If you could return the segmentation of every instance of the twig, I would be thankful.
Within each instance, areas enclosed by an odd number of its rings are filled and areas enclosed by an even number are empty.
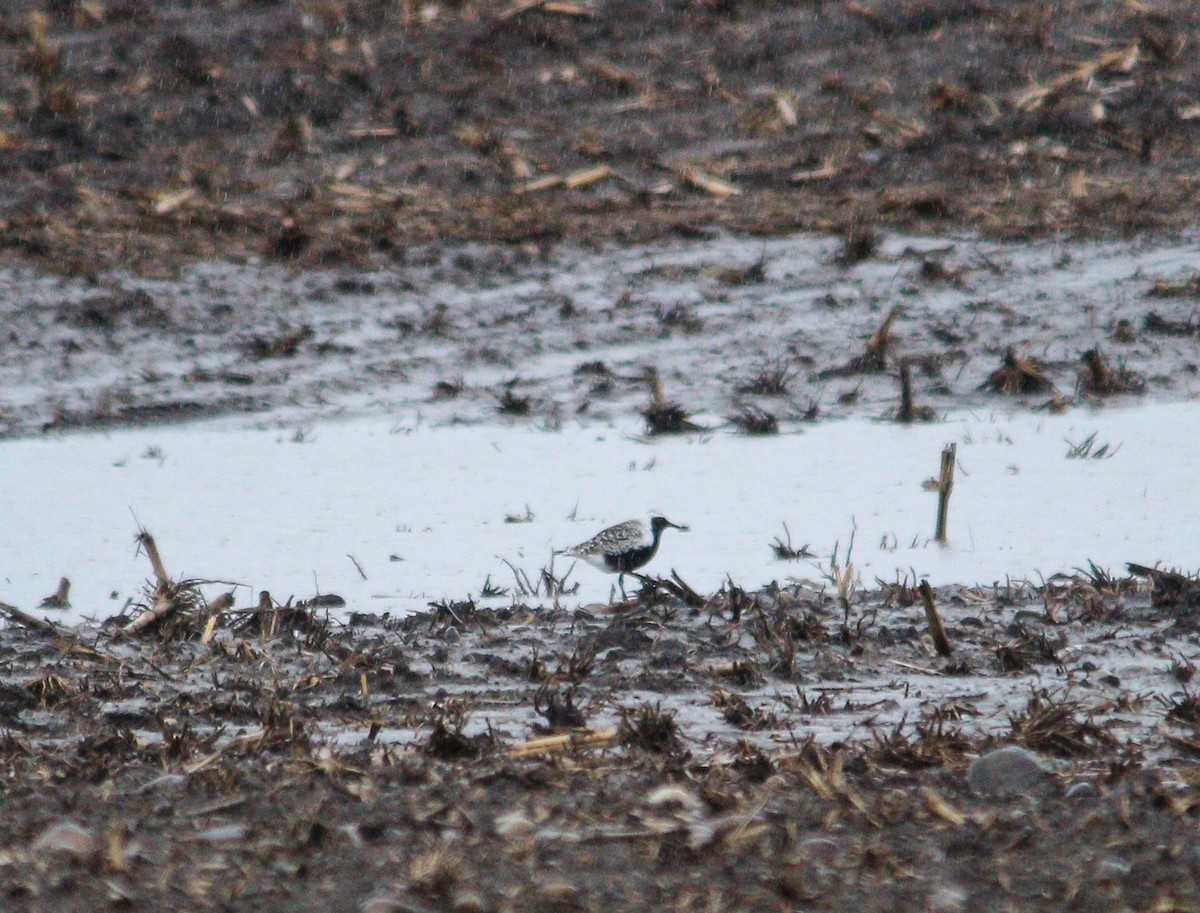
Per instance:
[[[164,567],[153,536],[143,528],[136,538],[139,549],[144,550],[151,563],[152,568],[160,588],[170,586],[172,582]]]
[[[617,730],[612,728],[573,732],[534,739],[509,747],[510,756],[519,757],[553,751],[559,751],[579,747],[596,747],[610,744],[617,739]]]
[[[683,580],[673,568],[671,572],[671,577],[675,584],[667,582],[674,593],[680,598],[689,606],[695,608],[703,608],[707,601],[697,593],[687,584]]]
[[[352,554],[348,554],[347,556],[352,562],[359,573],[363,580],[368,580],[367,575],[358,561]]]
[[[8,615],[14,621],[33,629],[56,636],[61,636],[61,632],[58,626],[48,620],[37,618],[13,606],[0,602],[0,611]]]
[[[180,604],[179,600],[168,594],[161,594],[155,598],[154,605],[147,609],[120,632],[124,636],[134,635],[142,631],[154,623],[165,618],[177,610]]]
[[[948,516],[949,499],[953,488],[954,470],[956,459],[956,443],[951,443],[943,449],[941,457],[941,467],[938,482],[938,504],[935,540],[941,544],[946,544],[946,531]]]
[[[936,607],[932,589],[927,580],[922,580],[918,588],[924,607],[930,631],[935,647],[939,655],[946,657],[952,655],[952,649]]]
[[[706,605],[706,601],[678,576],[674,568],[671,573],[672,580],[659,577],[652,577],[634,572],[627,572],[628,575],[638,579],[641,583],[657,588],[661,587],[690,607],[697,608],[702,608]]]

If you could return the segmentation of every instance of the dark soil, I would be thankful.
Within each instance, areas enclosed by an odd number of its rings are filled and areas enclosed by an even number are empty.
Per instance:
[[[166,5],[142,0],[8,0],[0,21],[0,248],[6,257],[88,275],[108,266],[160,273],[188,258],[262,256],[309,264],[389,262],[416,242],[472,239],[529,242],[626,240],[705,232],[720,226],[744,232],[843,231],[860,250],[877,226],[928,231],[970,227],[1006,237],[1064,232],[1093,235],[1176,228],[1195,221],[1200,123],[1198,100],[1200,8],[1188,0],[1141,3],[946,0],[788,3],[744,0],[549,3],[500,0],[383,4],[361,0],[193,0]]]
[[[1,347],[4,433],[166,419],[317,402],[406,382],[405,405],[427,397],[557,422],[563,410],[645,408],[644,364],[606,364],[592,347],[704,333],[727,340],[755,322],[752,313],[619,293],[585,311],[550,285],[477,308],[472,295],[426,295],[447,260],[470,293],[563,247],[736,233],[834,232],[844,238],[831,270],[870,265],[883,231],[977,231],[1000,238],[1172,234],[1194,224],[1200,159],[1200,9],[1194,2],[749,2],[369,2],[365,0],[7,0],[0,11],[0,256],[11,266]],[[344,627],[306,609],[222,616],[206,638],[202,618],[124,638],[113,628],[0,628],[0,910],[436,911],[547,910],[1183,910],[1200,906],[1196,829],[1195,581],[1155,591],[1099,573],[1034,589],[937,591],[955,655],[933,654],[913,588],[903,581],[868,593],[729,588],[692,607],[662,593],[616,609],[445,604],[403,621],[357,615]],[[1014,363],[1084,397],[1169,391],[1194,371],[1194,277],[1146,276],[1153,302],[1023,311],[984,300],[939,324],[921,310],[897,320],[903,344],[874,344],[891,299],[867,295],[825,344],[828,328],[799,326],[785,348],[662,356],[666,396],[728,416],[730,394],[796,398],[779,417],[796,421],[862,396],[877,414],[896,394],[897,358],[911,359],[920,408],[960,405],[1014,345]],[[1043,790],[1004,800],[971,792],[965,775],[973,759],[1005,743],[1023,743],[1054,767]],[[211,258],[345,269],[309,284],[185,270]],[[923,286],[969,287],[996,266],[963,256],[912,263]],[[528,386],[517,370],[541,346],[579,359]],[[743,257],[702,281],[753,289],[765,267]],[[433,270],[425,286],[349,272],[399,264]],[[749,432],[769,429],[775,414],[749,401],[734,412]],[[981,357],[945,381],[938,347]],[[169,289],[112,278],[111,271],[186,279]],[[706,389],[692,361],[726,366]],[[457,259],[466,241],[494,242],[475,258]],[[332,382],[323,365],[362,364]],[[55,287],[45,270],[80,277]],[[1084,349],[1099,353],[1076,381]]]
[[[1200,750],[1200,714],[1187,688],[1197,636],[1190,608],[1198,585],[1190,577],[1157,574],[1153,600],[1145,585],[1099,573],[996,592],[952,587],[935,592],[955,654],[934,656],[914,589],[902,581],[865,594],[800,586],[749,593],[732,586],[692,607],[653,585],[627,604],[570,611],[517,603],[500,610],[449,602],[400,621],[351,614],[348,626],[328,621],[317,609],[274,606],[221,616],[206,637],[204,617],[122,638],[116,628],[0,629],[3,815],[0,819],[0,902],[5,910],[496,910],[925,909],[938,910],[1189,909],[1198,902],[1194,755]],[[966,775],[974,757],[1013,742],[1034,750],[1054,770],[1039,787],[1005,798],[973,792]]]

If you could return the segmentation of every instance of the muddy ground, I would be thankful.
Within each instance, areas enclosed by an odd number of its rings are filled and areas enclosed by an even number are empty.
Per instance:
[[[472,239],[511,242],[630,240],[731,229],[747,232],[976,228],[992,234],[1023,237],[1064,231],[1101,236],[1190,225],[1196,198],[1200,10],[1190,0],[1030,2],[708,2],[417,2],[198,0],[167,5],[138,0],[11,0],[0,17],[0,125],[0,246],[6,258],[86,275],[111,266],[163,273],[189,258],[263,256],[308,264],[391,262],[417,242]]]
[[[1101,243],[1061,241],[1018,244],[968,237],[883,236],[868,260],[840,263],[845,244],[835,237],[798,236],[758,240],[732,237],[587,251],[565,246],[541,259],[507,246],[428,247],[402,267],[375,271],[286,269],[260,265],[200,264],[167,281],[116,274],[97,284],[21,269],[0,272],[9,294],[0,304],[7,330],[0,338],[0,436],[250,414],[302,436],[321,417],[389,415],[402,425],[515,422],[553,430],[568,424],[638,427],[649,433],[700,429],[722,433],[791,433],[818,419],[850,415],[902,419],[904,372],[912,391],[908,419],[929,420],[962,410],[1063,409],[1192,397],[1200,379],[1200,286],[1194,239]],[[655,410],[646,369],[656,368],[669,408]]]
[[[295,422],[372,407],[454,421],[526,416],[544,424],[630,413],[649,404],[643,370],[657,364],[668,396],[707,427],[763,429],[856,410],[879,416],[899,408],[899,363],[909,360],[917,411],[992,407],[977,391],[1010,348],[1046,362],[1048,384],[1031,383],[1031,405],[1114,394],[1189,395],[1197,372],[1194,252],[1200,58],[1190,50],[1200,18],[1194,3],[815,2],[535,3],[200,2],[172,4],[13,0],[0,13],[0,142],[0,314],[0,434],[270,410]],[[1176,262],[1126,261],[1079,284],[1076,267],[1114,255],[1076,242],[1111,237],[1176,245]],[[1096,345],[1123,378],[1079,390],[1080,357]],[[891,307],[900,304],[893,346],[863,352]],[[999,242],[1038,238],[1034,253]],[[787,244],[802,229],[823,240]]]
[[[370,407],[452,421],[605,419],[652,406],[645,367],[658,366],[665,393],[700,425],[762,432],[856,409],[894,416],[906,365],[918,411],[1073,404],[1193,395],[1198,284],[1186,254],[1196,203],[1200,10],[1191,2],[436,3],[11,0],[0,20],[0,257],[4,264],[0,431],[19,434],[258,411],[301,428],[316,417]],[[911,580],[839,593],[832,573],[823,583],[680,598],[664,591],[616,608],[520,597],[504,610],[448,602],[412,619],[269,609],[124,636],[112,625],[54,629],[9,619],[0,630],[0,910],[895,910],[1191,910],[1200,907],[1196,826],[1195,594],[1190,580],[1135,581],[1101,572],[1033,588],[936,590],[955,653],[935,654]],[[1034,752],[988,778],[979,759],[1010,743]],[[1145,260],[1076,241],[1133,237]],[[1080,360],[1099,346],[1107,373]]]
[[[1098,571],[1032,588],[943,588],[933,593],[954,653],[936,654],[911,580],[863,592],[826,581],[748,592],[731,585],[707,598],[650,584],[624,605],[570,607],[549,596],[493,610],[449,600],[405,620],[352,613],[342,625],[318,609],[273,607],[224,614],[210,627],[203,609],[127,636],[117,622],[74,628],[8,626],[2,633],[4,817],[0,821],[0,896],[5,910],[160,909],[265,910],[798,909],[933,910],[1193,909],[1199,901],[1195,789],[1200,713],[1190,693],[1200,586],[1187,579],[1135,580]],[[1041,767],[983,770],[1001,745],[1024,745]]]

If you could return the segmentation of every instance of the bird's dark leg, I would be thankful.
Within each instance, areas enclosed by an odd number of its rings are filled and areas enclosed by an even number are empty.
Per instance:
[[[623,583],[624,572],[620,573],[619,572],[618,581],[619,586],[621,594],[622,600],[624,602],[627,598],[624,588]]]

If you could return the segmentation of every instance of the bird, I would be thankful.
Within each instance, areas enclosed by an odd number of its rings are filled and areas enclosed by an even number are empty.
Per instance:
[[[630,520],[606,528],[587,541],[559,552],[566,556],[580,559],[605,573],[618,573],[618,582],[624,599],[623,577],[627,573],[635,571],[648,563],[656,554],[663,531],[668,527],[687,532],[688,527],[674,523],[661,516],[654,515],[650,519],[649,532],[642,520]]]

